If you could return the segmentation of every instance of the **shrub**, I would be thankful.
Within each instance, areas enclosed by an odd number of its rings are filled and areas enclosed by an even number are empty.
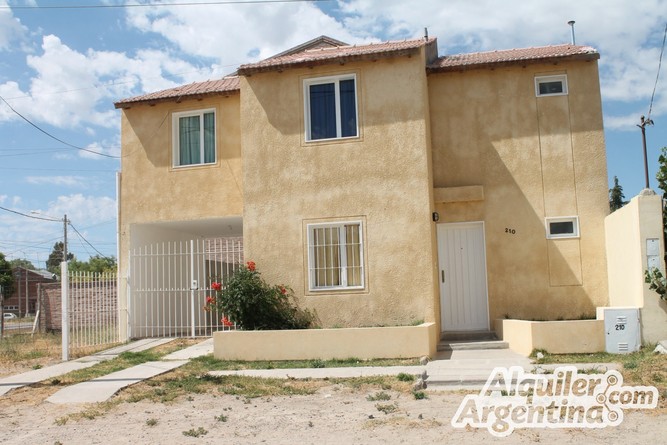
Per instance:
[[[213,283],[212,288],[216,290],[216,296],[208,298],[204,309],[209,311],[214,308],[225,315],[221,321],[226,327],[235,323],[239,329],[251,330],[307,329],[315,326],[315,314],[309,311],[299,308],[296,303],[292,289],[282,285],[270,285],[263,280],[257,270],[254,262],[249,261],[231,276],[224,285]]]
[[[667,301],[667,280],[660,271],[658,268],[653,268],[649,270],[645,270],[645,282],[649,284],[649,289],[654,291],[659,294],[660,298]]]

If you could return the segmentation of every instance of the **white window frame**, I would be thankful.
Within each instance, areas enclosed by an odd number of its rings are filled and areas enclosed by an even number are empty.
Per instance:
[[[303,83],[304,105],[305,139],[308,142],[317,142],[344,139],[349,139],[358,138],[360,133],[360,129],[358,105],[358,85],[356,73],[349,74],[305,79]],[[335,83],[335,99],[336,121],[336,132],[337,136],[333,138],[312,139],[311,134],[310,101],[310,86],[324,84]],[[355,106],[356,128],[356,135],[352,136],[341,136],[342,132],[340,102],[340,82],[346,80],[354,79],[355,91]]]
[[[535,93],[537,97],[558,96],[567,95],[568,93],[567,74],[562,74],[560,75],[538,76],[535,77]],[[557,82],[557,80],[561,82],[563,87],[563,91],[559,93],[552,93],[540,94],[540,84],[545,83]]]
[[[567,216],[565,217],[549,217],[545,218],[545,223],[546,233],[547,239],[556,239],[579,238],[580,234],[579,221],[578,216]],[[573,222],[573,233],[557,234],[551,234],[550,227],[551,223],[558,223],[561,222]]]
[[[172,113],[172,156],[173,160],[172,165],[175,168],[184,168],[215,164],[217,161],[217,136],[218,128],[216,108],[176,112]],[[180,164],[180,151],[179,122],[180,118],[198,116],[200,117],[200,158],[203,162],[188,164]],[[204,162],[205,157],[204,137],[204,114],[213,113],[214,117],[214,160],[211,162]]]
[[[364,289],[366,281],[365,274],[364,243],[364,226],[361,220],[351,220],[338,222],[316,223],[307,224],[308,277],[308,285],[309,291],[316,292],[338,290],[351,290]],[[340,253],[341,285],[323,286],[316,286],[314,255],[315,255],[313,242],[314,230],[322,228],[339,228],[339,244],[342,248]],[[347,284],[347,257],[345,249],[346,243],[346,236],[344,228],[350,225],[357,225],[359,228],[359,258],[360,276],[361,284],[356,286],[351,286]]]

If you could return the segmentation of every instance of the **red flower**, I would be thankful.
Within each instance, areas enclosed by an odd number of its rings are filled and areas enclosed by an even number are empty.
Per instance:
[[[234,325],[226,316],[221,319],[221,323],[222,323],[224,327],[231,327]]]
[[[279,287],[281,294],[285,295],[287,293],[287,289],[283,286],[279,286]]]
[[[213,282],[211,285],[211,288],[216,291],[220,291],[222,287],[221,283],[217,282]]]
[[[206,299],[206,304],[215,304],[215,298],[210,296],[207,296]]]
[[[255,262],[251,261],[249,261],[246,263],[249,271],[255,271],[256,267],[256,266]]]

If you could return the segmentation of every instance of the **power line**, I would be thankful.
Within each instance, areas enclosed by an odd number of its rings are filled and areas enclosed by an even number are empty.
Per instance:
[[[115,173],[116,169],[111,170],[107,169],[76,169],[54,168],[45,168],[23,167],[0,167],[0,170],[4,170],[17,171],[21,170],[38,171],[51,171],[66,172],[64,171],[71,172],[98,172]]]
[[[102,257],[106,259],[112,259],[103,254],[85,238],[70,222],[69,224],[70,226],[80,238],[94,250]]]
[[[189,2],[161,3],[140,3],[118,4],[79,5],[37,5],[15,6],[0,6],[0,9],[32,10],[45,9],[99,9],[155,7],[169,7],[192,6],[207,6],[218,5],[241,4],[260,4],[283,3],[311,3],[328,2],[333,0],[249,0],[245,1],[241,0],[228,0],[225,1]]]
[[[34,219],[49,221],[54,222],[60,222],[63,220],[57,219],[49,219],[32,215],[26,214],[13,210],[0,206],[0,209],[9,212],[22,216]]]
[[[28,119],[12,107],[4,98],[5,97],[0,96],[0,100],[2,100],[10,109],[10,110],[16,114],[29,124],[39,131],[51,138],[59,142],[75,149],[106,157],[117,159],[120,159],[120,157],[106,154],[98,152],[88,149],[74,145],[63,140],[51,134],[34,123]]]
[[[665,28],[661,50],[660,54],[659,59],[658,69],[654,86],[650,102],[649,110],[647,115],[648,121],[651,121],[650,117],[651,115],[654,98],[657,86],[660,73],[663,55],[665,44],[667,37],[667,22]]]

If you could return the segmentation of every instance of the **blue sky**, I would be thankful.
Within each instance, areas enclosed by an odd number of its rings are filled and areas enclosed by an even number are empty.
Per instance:
[[[62,222],[43,220],[70,218],[69,247],[81,261],[94,254],[116,255],[116,173],[120,167],[120,113],[112,107],[115,100],[192,82],[219,78],[243,63],[264,58],[323,34],[350,43],[421,37],[426,26],[430,35],[438,38],[440,55],[565,43],[571,40],[568,21],[574,19],[577,44],[594,46],[601,54],[600,67],[609,178],[617,175],[628,199],[645,187],[639,118],[647,113],[656,78],[667,15],[667,0],[586,0],[541,1],[509,0],[371,0],[256,2],[212,2],[208,0],[102,0],[0,0],[0,95],[6,102],[0,100],[0,206],[34,218],[0,209],[0,250],[9,258],[26,258],[42,268],[54,243],[63,239]],[[655,175],[660,147],[667,145],[667,60],[663,63],[651,115],[656,125],[647,128],[651,187],[657,189]],[[105,6],[100,8],[61,8],[74,5]],[[151,7],[123,6],[135,4],[161,3]]]

